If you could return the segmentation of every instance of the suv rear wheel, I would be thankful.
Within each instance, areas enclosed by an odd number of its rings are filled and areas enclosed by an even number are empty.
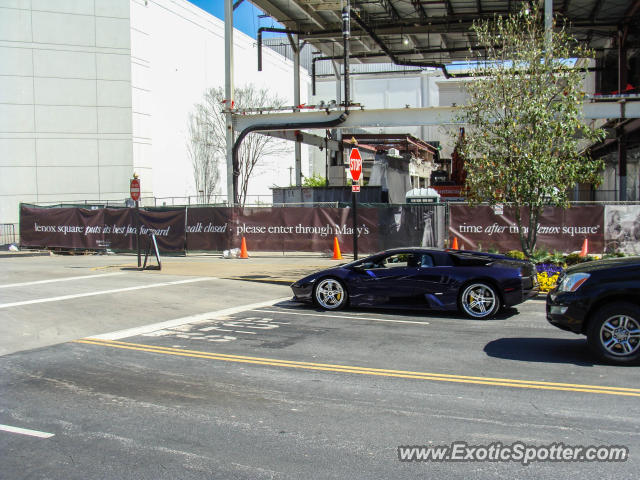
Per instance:
[[[640,308],[633,304],[625,302],[616,302],[604,306],[595,312],[588,326],[587,335],[589,347],[603,360],[613,363],[624,364],[634,364],[640,362]]]

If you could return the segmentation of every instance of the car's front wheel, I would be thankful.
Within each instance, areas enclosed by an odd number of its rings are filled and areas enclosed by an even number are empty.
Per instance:
[[[593,352],[601,359],[609,362],[621,364],[634,364],[640,362],[640,308],[633,304],[625,302],[607,304],[594,313],[587,330],[588,343]]]
[[[328,310],[338,310],[345,307],[347,303],[348,295],[345,287],[338,279],[330,277],[322,279],[318,282],[314,289],[314,299],[316,304],[322,308]]]
[[[478,319],[484,319],[489,318],[495,314],[500,308],[500,300],[498,294],[492,286],[483,282],[474,282],[463,287],[459,299],[459,307],[468,317]]]

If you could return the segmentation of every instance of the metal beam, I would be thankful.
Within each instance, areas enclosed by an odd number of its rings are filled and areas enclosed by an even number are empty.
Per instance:
[[[415,20],[411,22],[398,23],[394,25],[373,25],[372,27],[378,35],[421,34],[426,34],[425,28],[431,34],[456,33],[467,33],[475,20],[491,19],[494,15],[484,11],[484,14],[480,16],[459,15],[451,19],[440,20],[431,16],[427,22]],[[598,31],[606,32],[617,31],[619,24],[612,22],[591,22],[588,20],[573,20],[571,24],[573,28],[584,28],[588,27]],[[336,40],[342,31],[332,28],[329,30],[315,31],[306,33],[301,33],[301,39],[308,40],[327,39]],[[366,31],[353,30],[351,34],[352,37],[364,36],[368,36]]]
[[[444,1],[446,8],[448,17],[449,16],[453,16],[454,14],[453,6],[452,5],[450,1],[451,0],[444,0]]]
[[[373,127],[398,126],[436,125],[453,123],[454,116],[459,111],[452,107],[428,107],[430,108],[357,110],[351,110],[346,120],[336,128]],[[313,112],[302,112],[256,115],[234,115],[234,121],[235,129],[239,131],[254,125],[279,125],[293,123],[313,123],[329,119],[331,115],[323,111],[315,111]]]
[[[267,0],[251,0],[251,4],[252,3],[273,18],[283,25],[288,28],[296,28],[301,19],[290,18],[285,12],[277,7]]]
[[[414,8],[419,15],[422,20],[426,20],[428,17],[428,15],[424,7],[421,2],[421,0],[411,0],[411,2],[414,7]]]
[[[392,3],[391,0],[379,0],[380,5],[382,6],[387,13],[394,21],[399,19],[400,17],[399,13],[395,7]]]
[[[331,128],[384,127],[433,126],[440,125],[457,124],[456,117],[461,111],[460,107],[425,107],[421,108],[403,108],[393,109],[351,110],[347,119],[337,127]],[[336,112],[316,111],[312,112],[303,112],[251,115],[233,115],[235,130],[240,131],[254,125],[272,125],[276,126],[291,123],[310,123],[323,121]],[[596,102],[583,104],[583,114],[585,119],[630,118],[640,118],[640,101],[631,101],[627,102]],[[314,127],[305,127],[306,130]]]

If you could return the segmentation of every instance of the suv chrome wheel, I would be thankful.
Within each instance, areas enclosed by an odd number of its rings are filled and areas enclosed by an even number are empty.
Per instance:
[[[640,348],[640,325],[638,321],[630,316],[624,315],[614,315],[606,320],[602,325],[600,332],[600,341],[605,349],[612,355],[621,356],[631,355]]]
[[[591,316],[587,330],[588,343],[591,349],[602,359],[609,362],[623,364],[640,363],[640,309],[637,305],[626,302],[613,302],[602,307]]]

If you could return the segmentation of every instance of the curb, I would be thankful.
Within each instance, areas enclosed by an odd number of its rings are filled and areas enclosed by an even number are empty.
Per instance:
[[[251,282],[272,284],[289,286],[296,281],[294,280],[275,279],[265,278],[256,278],[234,277],[222,277],[221,275],[220,279],[242,281],[246,281]]]
[[[1,253],[0,254],[0,258],[8,258],[12,257],[16,258],[33,257],[46,256],[50,256],[50,252],[30,252],[26,253],[20,252],[3,252]]]

